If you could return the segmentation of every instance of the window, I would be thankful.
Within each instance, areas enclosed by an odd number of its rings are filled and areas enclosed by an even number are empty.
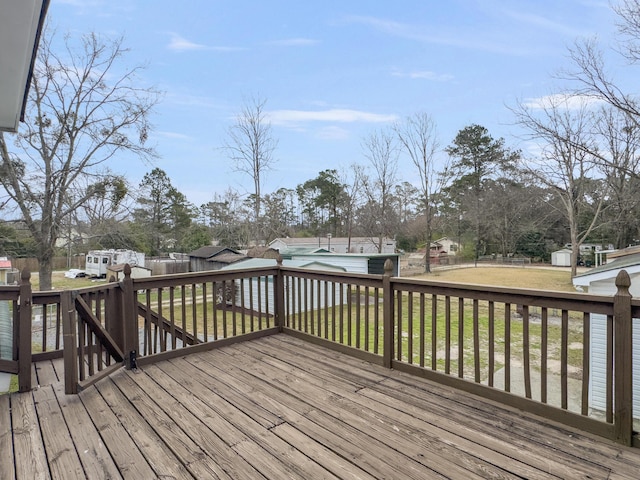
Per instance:
[[[109,263],[108,262],[108,258],[106,257],[105,257],[102,259],[102,263],[105,264]]]

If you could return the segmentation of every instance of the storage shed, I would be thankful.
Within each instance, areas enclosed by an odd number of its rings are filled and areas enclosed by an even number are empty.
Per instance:
[[[107,272],[106,277],[108,281],[112,276],[118,281],[124,280],[124,271],[126,264],[118,264],[116,265],[112,265],[107,268]],[[151,269],[138,265],[130,266],[131,270],[131,278],[146,278],[150,277],[152,273]]]
[[[572,265],[571,261],[572,253],[570,249],[562,249],[557,251],[552,252],[551,257],[551,264],[554,266],[560,266],[569,267]]]
[[[204,246],[189,253],[190,272],[198,272],[214,270],[218,270],[226,266],[247,258],[245,255],[229,247],[211,246]]]
[[[616,291],[615,280],[617,275],[622,269],[626,270],[631,279],[630,293],[636,298],[640,297],[640,253],[624,257],[591,270],[573,278],[573,283],[576,288],[593,294],[614,295]],[[600,314],[591,314],[590,342],[591,346],[590,358],[591,364],[591,375],[589,387],[590,406],[594,409],[604,411],[606,407],[605,389],[606,385],[606,343],[607,321],[606,315]],[[640,319],[633,319],[633,413],[635,418],[640,418]]]

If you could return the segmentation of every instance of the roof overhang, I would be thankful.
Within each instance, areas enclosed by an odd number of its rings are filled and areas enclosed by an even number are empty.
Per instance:
[[[19,121],[24,118],[24,111],[38,44],[48,6],[50,0],[0,0],[0,131],[17,132]]]

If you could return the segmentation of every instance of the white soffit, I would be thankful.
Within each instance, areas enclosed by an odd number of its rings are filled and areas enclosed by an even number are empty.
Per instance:
[[[49,1],[50,0],[0,0],[0,131],[16,132],[23,110],[36,45]]]

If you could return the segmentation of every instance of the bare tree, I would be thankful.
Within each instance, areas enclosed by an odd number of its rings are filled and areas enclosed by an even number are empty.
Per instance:
[[[345,214],[346,229],[348,238],[347,245],[347,252],[351,252],[351,242],[353,231],[353,226],[356,210],[361,199],[362,187],[364,175],[362,166],[354,163],[347,169],[341,171],[341,180],[345,188],[346,197],[344,214]]]
[[[560,75],[577,82],[578,87],[575,93],[604,100],[609,104],[626,113],[636,124],[640,123],[640,109],[635,96],[625,92],[619,85],[607,69],[604,54],[595,38],[577,41],[573,48],[569,49],[569,54],[575,69],[564,72]],[[617,26],[621,36],[621,44],[618,51],[626,61],[632,64],[638,64],[640,60],[640,0],[624,0],[619,4],[613,7],[619,18]]]
[[[254,239],[258,244],[261,239],[262,230],[260,226],[260,221],[262,194],[262,182],[267,171],[271,170],[276,161],[273,155],[278,143],[272,134],[272,130],[265,111],[266,100],[255,97],[245,103],[236,119],[236,123],[231,126],[228,131],[228,138],[225,147],[233,163],[234,171],[245,173],[252,179],[254,188],[253,193]]]
[[[421,112],[406,118],[403,123],[395,125],[394,129],[404,150],[410,158],[418,174],[420,181],[419,192],[426,222],[426,231],[427,249],[425,259],[425,272],[431,272],[430,248],[432,240],[433,228],[433,221],[436,211],[436,198],[444,186],[444,177],[438,173],[435,162],[439,146],[437,135],[436,125],[430,115],[425,112]]]
[[[150,128],[149,115],[159,99],[159,93],[152,88],[141,87],[137,75],[141,67],[124,68],[119,62],[127,52],[122,39],[106,40],[93,33],[85,35],[77,42],[69,35],[65,35],[62,52],[56,49],[55,32],[50,32],[42,37],[33,74],[26,117],[22,131],[16,138],[12,149],[0,133],[0,183],[17,209],[38,246],[40,289],[51,289],[52,262],[56,243],[65,220],[90,199],[101,193],[100,184],[108,181],[111,176],[105,165],[115,154],[129,153],[147,160],[154,156],[154,150],[146,144]]]
[[[516,114],[518,123],[530,132],[530,138],[537,141],[541,150],[538,159],[529,161],[523,168],[525,172],[553,191],[559,200],[569,229],[572,251],[572,264],[571,275],[576,276],[580,246],[595,229],[600,218],[606,196],[606,182],[596,180],[599,162],[590,152],[598,151],[592,133],[591,116],[588,111],[586,102],[582,102],[578,108],[573,108],[566,96],[550,97],[536,108],[520,104],[518,108],[513,110]]]
[[[634,242],[640,225],[638,214],[640,207],[640,179],[637,175],[640,171],[640,126],[626,113],[616,108],[608,107],[600,110],[597,116],[595,130],[598,136],[598,142],[608,160],[600,163],[609,187],[609,193],[608,202],[611,208],[609,216],[612,224],[612,231],[616,248],[623,248]]]
[[[364,191],[369,201],[370,212],[375,218],[370,219],[375,230],[371,234],[378,237],[377,246],[379,252],[381,252],[384,238],[393,236],[396,216],[392,210],[392,202],[393,190],[398,181],[397,174],[398,149],[395,136],[389,131],[382,130],[373,132],[363,142],[364,155],[369,160],[369,164],[372,175],[363,178]]]

